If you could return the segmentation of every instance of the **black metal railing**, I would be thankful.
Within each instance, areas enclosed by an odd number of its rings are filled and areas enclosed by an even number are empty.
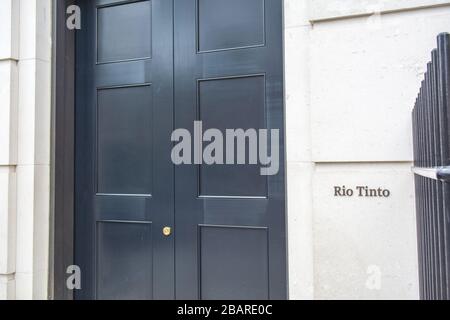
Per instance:
[[[419,273],[421,298],[425,300],[450,300],[450,141],[450,34],[439,34],[438,39],[438,47],[432,51],[431,60],[427,65],[427,69],[413,112],[414,170],[415,178],[419,259]]]

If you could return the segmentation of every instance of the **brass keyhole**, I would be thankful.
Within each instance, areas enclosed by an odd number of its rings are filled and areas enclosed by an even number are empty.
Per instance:
[[[163,235],[167,237],[171,235],[172,231],[171,227],[164,227],[163,230]]]

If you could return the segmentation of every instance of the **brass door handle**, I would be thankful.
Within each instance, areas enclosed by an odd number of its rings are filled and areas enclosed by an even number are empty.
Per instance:
[[[162,233],[163,231],[163,235],[167,237],[171,235],[172,231],[171,227],[164,227]]]

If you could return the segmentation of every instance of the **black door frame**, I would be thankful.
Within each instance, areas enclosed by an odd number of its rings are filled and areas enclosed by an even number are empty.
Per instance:
[[[75,30],[69,30],[66,26],[67,15],[66,10],[69,5],[77,4],[77,0],[53,0],[53,50],[52,83],[52,148],[51,219],[50,237],[51,242],[49,268],[49,297],[58,300],[73,300],[74,296],[72,291],[67,288],[66,283],[67,277],[66,268],[74,263],[74,172],[75,165],[74,161],[75,151],[75,51],[76,47]],[[286,230],[285,234],[286,242],[286,273],[287,297],[289,297],[289,270],[287,214],[287,191],[286,193]],[[283,99],[284,108],[285,110],[285,99]],[[288,178],[286,174],[285,185]],[[285,0],[280,0],[283,4]]]
[[[51,298],[59,300],[73,300],[73,292],[67,288],[66,283],[67,276],[66,271],[67,267],[74,264],[74,181],[75,129],[75,30],[69,30],[66,26],[66,11],[68,6],[76,4],[76,0],[53,0],[53,28],[52,32],[53,38],[52,94],[52,156],[51,213],[52,217],[51,238],[49,288]]]

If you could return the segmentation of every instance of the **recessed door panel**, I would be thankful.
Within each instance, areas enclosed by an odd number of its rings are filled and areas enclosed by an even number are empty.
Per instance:
[[[148,85],[99,89],[97,93],[97,194],[135,195],[151,196],[152,189],[153,127],[152,85]]]
[[[268,236],[267,229],[263,228],[222,227],[210,226],[201,226],[199,243],[200,249],[200,268],[201,272],[200,283],[200,293],[201,299],[212,300],[237,300],[241,299],[254,300],[267,300],[269,296],[268,248]]]
[[[97,58],[98,63],[105,63],[127,60],[151,58],[152,30],[152,2],[149,0],[131,3],[117,4],[112,3],[97,8]]]
[[[200,52],[235,49],[246,47],[259,46],[264,45],[265,41],[265,0],[225,0],[197,0],[198,38],[198,48]]]
[[[134,300],[153,299],[153,282],[152,227],[151,223],[132,223],[110,222],[99,222],[97,226],[97,275],[98,273],[96,286],[98,299],[107,300],[121,299]]]
[[[203,79],[198,82],[198,93],[199,115],[198,120],[202,121],[203,130],[218,129],[225,138],[227,129],[241,129],[246,133],[238,139],[245,139],[246,148],[245,153],[239,160],[237,147],[239,140],[233,137],[234,141],[234,155],[230,157],[235,165],[204,165],[200,166],[199,196],[204,197],[267,197],[267,177],[261,176],[259,165],[251,164],[250,145],[257,146],[258,130],[266,127],[265,122],[265,75],[242,76],[208,79]],[[222,160],[226,163],[225,154]],[[249,128],[253,132],[248,132]]]

